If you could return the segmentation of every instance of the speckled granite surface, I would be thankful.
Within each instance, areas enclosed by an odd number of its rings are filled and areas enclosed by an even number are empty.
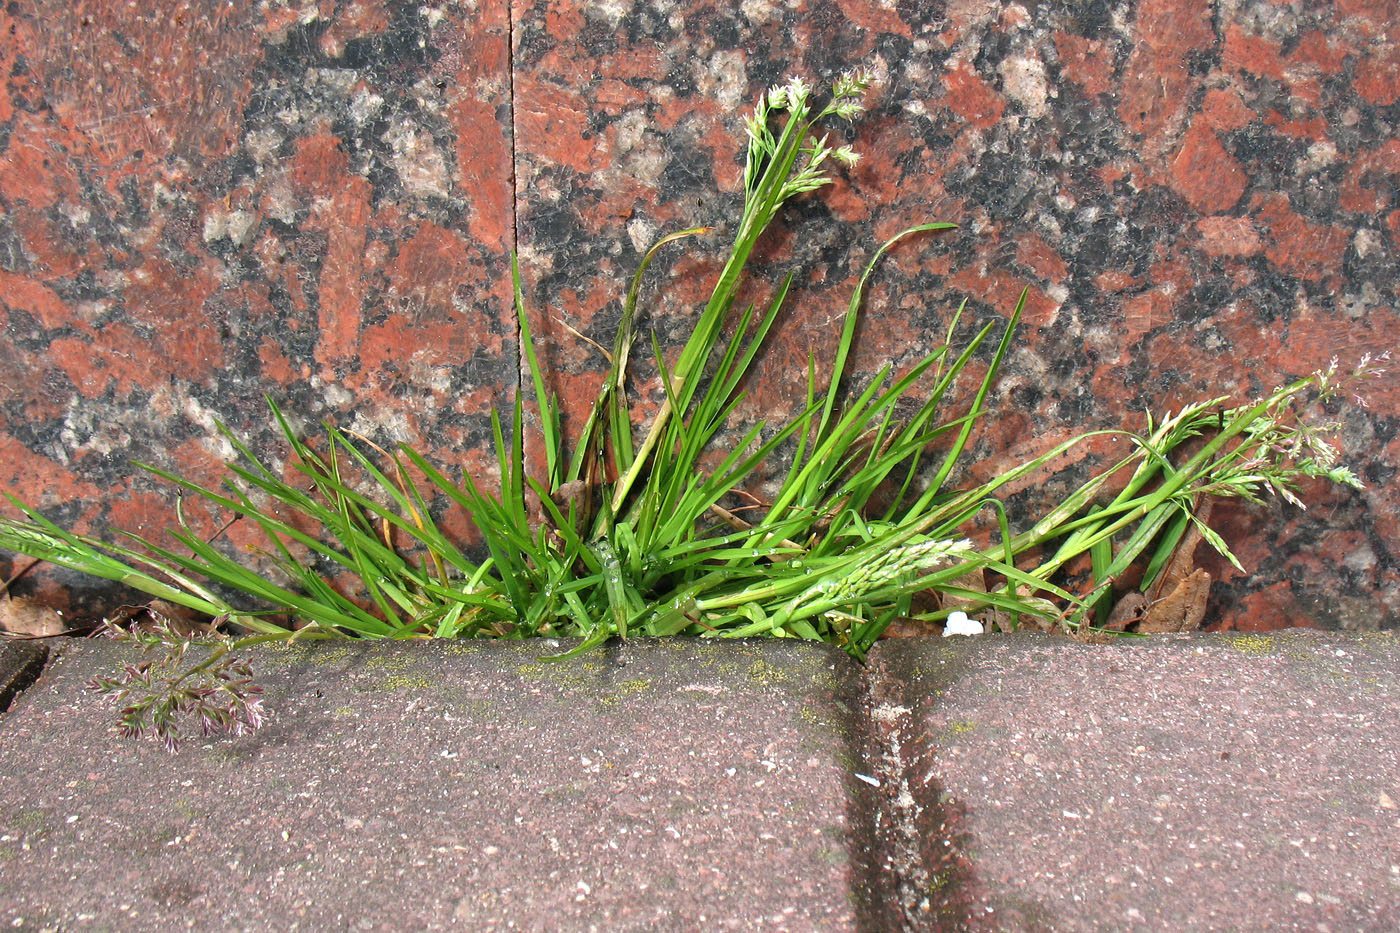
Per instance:
[[[7,337],[0,351],[0,482],[68,524],[158,532],[171,518],[169,491],[141,477],[132,462],[139,459],[215,481],[232,450],[214,432],[217,418],[264,450],[280,452],[262,395],[311,425],[329,418],[382,444],[406,440],[480,468],[491,408],[514,395],[515,324],[506,269],[512,243],[508,23],[502,2],[431,8],[398,3],[310,4],[201,2],[113,4],[98,0],[14,4],[0,17],[6,84],[0,176],[0,285]]]
[[[264,391],[307,420],[331,417],[380,441],[404,438],[478,470],[487,409],[513,393],[519,367],[505,265],[512,245],[521,251],[528,299],[565,397],[586,398],[603,358],[557,324],[560,320],[607,344],[625,283],[650,240],[676,227],[723,222],[738,198],[740,114],[757,91],[792,71],[821,76],[864,63],[882,83],[854,141],[868,158],[823,194],[790,212],[767,246],[761,269],[799,272],[788,316],[743,415],[754,419],[788,412],[808,353],[829,353],[853,279],[879,240],[920,219],[956,220],[960,231],[902,249],[877,275],[857,363],[910,362],[940,334],[955,303],[970,297],[968,327],[1007,315],[1022,285],[1031,287],[1025,325],[976,448],[981,475],[1081,429],[1117,426],[1205,394],[1253,395],[1341,356],[1343,364],[1396,343],[1396,239],[1400,232],[1400,63],[1393,1],[1322,2],[922,3],[413,3],[106,4],[47,0],[0,12],[5,91],[0,100],[0,326],[0,482],[70,523],[154,528],[169,500],[130,467],[143,458],[211,479],[223,447],[209,439],[213,417],[265,443]],[[1400,495],[1394,491],[1400,382],[1373,383],[1370,410],[1342,409],[1343,437],[1367,491],[1310,490],[1311,510],[1228,509],[1220,517],[1250,576],[1213,563],[1216,627],[1312,625],[1358,629],[1400,625]],[[709,287],[729,231],[663,252],[646,296],[649,326],[673,343]],[[1090,449],[1014,501],[1028,515],[1114,450]]]

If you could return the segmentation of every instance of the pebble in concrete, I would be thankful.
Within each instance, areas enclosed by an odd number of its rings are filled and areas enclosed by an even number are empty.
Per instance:
[[[888,796],[880,826],[883,847],[904,857],[901,897],[910,929],[1394,930],[1400,922],[1400,688],[1397,677],[1400,638],[1390,632],[1359,636],[1300,631],[1272,636],[1181,636],[1095,646],[1020,636],[886,642],[872,652],[877,671],[870,715],[884,749]]]
[[[263,651],[256,655],[273,721],[251,737],[191,740],[173,756],[153,742],[124,741],[110,732],[111,711],[82,690],[83,680],[115,670],[120,645],[90,642],[68,646],[0,724],[0,924],[25,928],[376,929],[850,929],[862,925],[866,845],[857,816],[867,784],[858,779],[858,669],[837,649],[775,642],[716,645],[677,640],[647,647],[629,643],[553,664],[537,660],[549,643],[318,644]]]

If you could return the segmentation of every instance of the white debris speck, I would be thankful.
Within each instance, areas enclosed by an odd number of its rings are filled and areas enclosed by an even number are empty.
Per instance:
[[[643,254],[656,240],[656,229],[654,225],[639,216],[629,221],[626,228],[629,239],[635,251]]]
[[[871,712],[871,718],[878,722],[888,723],[897,721],[901,717],[910,713],[911,708],[890,704],[882,704],[873,708]]]
[[[945,622],[943,633],[944,637],[956,635],[980,635],[984,633],[984,627],[982,622],[970,619],[965,612],[958,610],[950,613]]]

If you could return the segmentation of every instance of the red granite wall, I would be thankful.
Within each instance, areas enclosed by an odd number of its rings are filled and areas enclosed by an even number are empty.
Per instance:
[[[444,461],[484,467],[490,408],[514,398],[516,326],[507,271],[512,242],[509,24],[504,0],[432,8],[403,3],[26,0],[0,12],[0,68],[7,77],[0,103],[0,292],[6,337],[0,356],[0,483],[67,525],[93,529],[113,526],[154,534],[173,520],[169,490],[139,474],[132,461],[146,461],[215,482],[232,450],[214,431],[216,418],[266,452],[281,456],[263,394],[309,425],[326,418],[386,445],[408,439]]]
[[[675,227],[727,223],[738,200],[740,117],[758,91],[792,73],[825,78],[853,65],[873,68],[881,82],[853,141],[867,158],[823,194],[796,207],[771,238],[763,263],[775,275],[795,266],[800,285],[744,416],[789,412],[809,354],[830,351],[852,282],[876,243],[909,223],[938,218],[963,224],[955,234],[906,246],[879,273],[858,359],[863,369],[915,359],[941,333],[956,302],[970,298],[968,328],[1006,315],[1024,284],[1031,304],[970,472],[982,475],[1081,429],[1140,424],[1140,412],[1226,392],[1246,398],[1340,356],[1344,364],[1397,343],[1396,280],[1400,209],[1400,57],[1394,0],[1053,2],[551,2],[136,2],[13,2],[0,16],[0,206],[0,325],[0,483],[69,524],[153,529],[168,518],[169,496],[131,468],[138,459],[213,478],[227,449],[209,433],[214,417],[270,448],[262,393],[309,422],[328,417],[382,442],[404,439],[479,471],[488,409],[511,398],[518,376],[516,327],[508,293],[508,250],[519,248],[532,312],[565,396],[587,398],[603,359],[559,320],[607,345],[628,277],[651,239]],[[1393,376],[1371,385],[1371,409],[1341,408],[1344,443],[1366,491],[1309,490],[1310,510],[1229,507],[1221,517],[1250,576],[1213,562],[1215,625],[1244,628],[1303,624],[1360,629],[1400,625],[1400,493],[1394,492],[1400,384]],[[647,325],[674,341],[706,294],[730,230],[666,250],[646,293]],[[1014,498],[1028,514],[1113,451],[1091,450]]]

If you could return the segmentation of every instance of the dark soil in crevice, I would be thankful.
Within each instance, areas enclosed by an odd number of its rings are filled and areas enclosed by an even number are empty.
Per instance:
[[[51,654],[50,650],[41,639],[7,639],[0,642],[0,714],[6,712],[22,692],[38,680]]]
[[[875,829],[871,837],[872,856],[882,860],[880,883],[888,916],[882,929],[953,931],[996,929],[994,920],[978,909],[980,890],[962,828],[964,821],[960,805],[948,799],[931,774],[933,766],[926,737],[917,729],[917,706],[930,697],[936,698],[942,690],[924,681],[922,691],[908,689],[913,676],[949,682],[958,678],[955,662],[930,671],[893,670],[908,658],[897,654],[892,660],[878,650],[871,653],[863,682],[865,692],[863,707],[867,737],[865,757],[880,785],[865,818]]]

